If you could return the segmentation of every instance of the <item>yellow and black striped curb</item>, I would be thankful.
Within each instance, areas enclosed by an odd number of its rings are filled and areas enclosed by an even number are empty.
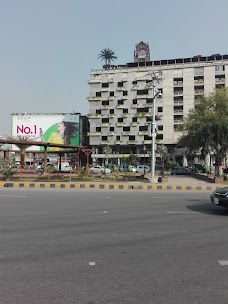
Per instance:
[[[137,184],[137,185],[129,183],[123,184],[111,183],[113,184],[107,183],[55,183],[49,182],[51,183],[25,182],[0,182],[0,188],[4,187],[19,188],[53,188],[76,189],[94,189],[117,190],[193,190],[198,191],[196,190],[207,191],[214,191],[220,187],[214,186],[187,186],[165,185]]]

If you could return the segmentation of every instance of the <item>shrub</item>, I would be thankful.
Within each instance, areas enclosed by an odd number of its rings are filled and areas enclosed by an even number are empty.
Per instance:
[[[15,171],[10,168],[6,169],[3,169],[2,172],[3,175],[6,180],[10,180],[11,176],[13,176],[15,173]]]

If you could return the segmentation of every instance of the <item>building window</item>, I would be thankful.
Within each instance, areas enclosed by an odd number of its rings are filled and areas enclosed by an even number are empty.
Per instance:
[[[123,113],[128,113],[128,109],[123,109]]]
[[[96,110],[96,114],[101,114],[101,110]]]
[[[148,131],[148,126],[139,126],[139,131]]]
[[[137,117],[132,117],[132,122],[137,122]]]
[[[123,127],[123,131],[130,131],[130,127]]]
[[[102,118],[102,123],[109,123],[109,118]]]
[[[163,131],[163,125],[158,125],[157,128],[159,131]]]
[[[183,102],[183,96],[174,96],[174,103],[178,103],[176,104],[181,103]]]
[[[128,91],[123,91],[123,96],[127,96],[128,95]]]
[[[118,118],[118,122],[123,122],[123,118]]]
[[[134,135],[130,135],[129,138],[129,140],[135,140],[135,136]]]
[[[110,91],[110,96],[114,97],[114,91]]]
[[[101,132],[101,127],[96,127],[96,132]]]
[[[109,105],[109,101],[107,100],[102,100],[102,105]]]
[[[110,131],[114,131],[114,127],[110,127]]]
[[[197,75],[202,75],[204,72],[204,68],[202,67],[195,67],[194,70],[194,74]]]
[[[109,87],[109,83],[102,83],[102,88],[108,88]]]
[[[153,103],[153,98],[147,98],[147,103]]]
[[[137,85],[137,81],[132,81],[133,86],[134,85]]]
[[[156,139],[161,140],[163,140],[163,134],[157,134]]]
[[[225,71],[225,66],[223,65],[217,65],[219,66],[215,66],[215,71],[217,72],[221,71]]]
[[[101,92],[96,92],[96,97],[101,97]]]
[[[163,112],[163,107],[158,107],[158,112]]]
[[[220,74],[222,75],[216,75],[215,77],[215,81],[216,83],[221,82],[225,82],[225,74]]]
[[[122,100],[118,100],[118,105],[123,105],[124,103],[124,101]]]
[[[204,76],[195,76],[194,79],[194,83],[196,84],[200,84],[204,82]]]
[[[199,94],[204,93],[204,86],[203,85],[201,86],[195,86],[194,88],[194,92],[195,94]]]
[[[133,99],[133,104],[137,104],[137,99]]]
[[[108,140],[108,137],[106,136],[102,136],[102,140],[105,140],[103,141]]]
[[[120,136],[116,136],[116,140],[120,140]]]
[[[144,140],[151,140],[151,136],[147,135],[144,135]]]
[[[225,88],[225,84],[218,84],[214,87],[217,89],[221,89]]]
[[[148,90],[146,89],[142,90],[137,90],[137,95],[147,95],[148,94]]]
[[[174,78],[174,85],[183,85],[183,78]]]
[[[118,86],[117,84],[118,87],[123,87],[123,82],[118,82]]]
[[[114,109],[110,109],[109,112],[110,114],[114,114]]]

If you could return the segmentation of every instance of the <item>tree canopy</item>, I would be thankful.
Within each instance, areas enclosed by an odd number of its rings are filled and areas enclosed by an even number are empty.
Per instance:
[[[108,48],[106,48],[100,51],[102,52],[98,55],[98,59],[104,60],[105,61],[105,65],[110,65],[112,61],[116,60],[118,57],[116,56],[114,51]]]
[[[228,151],[228,87],[223,89],[215,90],[210,95],[202,97],[195,103],[195,108],[191,110],[185,118],[183,123],[180,129],[182,131],[182,135],[178,141],[178,145],[184,147],[188,147],[190,151],[196,151],[200,149],[205,153],[209,153],[213,151],[217,153],[222,160],[225,156]]]

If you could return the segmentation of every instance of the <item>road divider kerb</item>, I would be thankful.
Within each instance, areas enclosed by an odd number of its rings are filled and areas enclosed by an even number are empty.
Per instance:
[[[143,184],[121,183],[123,184],[113,183],[92,183],[88,182],[76,183],[70,183],[48,182],[44,183],[34,182],[12,182],[0,182],[0,188],[6,187],[13,188],[51,188],[74,189],[93,189],[116,190],[141,190],[146,191],[151,190],[149,191],[158,190],[167,190],[180,191],[178,190],[186,191],[190,190],[199,191],[213,191],[221,187],[216,186],[198,186],[176,185]]]

